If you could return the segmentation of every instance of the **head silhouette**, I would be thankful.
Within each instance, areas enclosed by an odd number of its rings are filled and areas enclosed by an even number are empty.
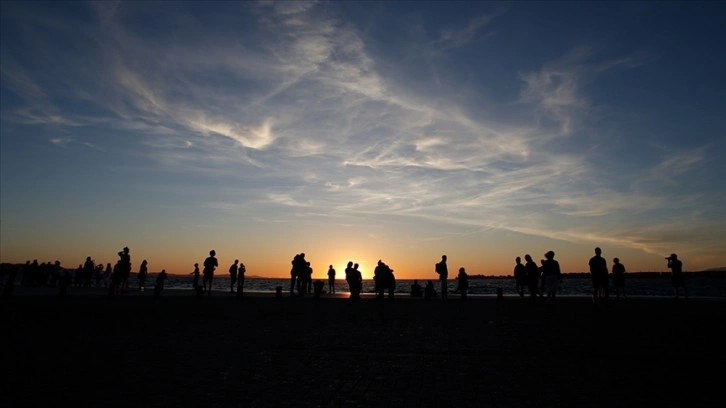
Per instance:
[[[527,262],[532,262],[532,258],[531,255],[527,254],[526,253],[525,257],[524,257]]]
[[[552,251],[548,251],[548,252],[544,254],[545,258],[548,259],[553,259],[555,255],[556,254]]]
[[[601,248],[597,247],[595,249],[595,254],[599,256],[600,254],[601,256]]]
[[[209,254],[211,255],[209,256],[214,256],[216,255],[216,251],[214,250],[210,250]]]
[[[515,261],[517,264],[521,263],[521,259],[520,257],[516,257]]]

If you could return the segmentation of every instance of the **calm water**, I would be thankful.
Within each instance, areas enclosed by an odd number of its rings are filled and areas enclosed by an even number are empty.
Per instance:
[[[670,277],[666,275],[661,277],[631,277],[626,280],[625,293],[629,296],[672,296],[673,292]],[[726,298],[726,278],[698,277],[687,277],[686,283],[690,297],[711,297]],[[497,288],[502,288],[505,296],[516,295],[513,277],[504,278],[469,279],[469,294],[476,296],[496,296]],[[289,293],[290,279],[246,279],[245,284],[245,291],[265,293],[274,293],[277,286],[282,286],[284,293]],[[592,292],[592,284],[590,278],[564,278],[559,294],[565,296],[590,296]],[[165,288],[174,289],[192,289],[192,277],[170,276]],[[228,277],[215,276],[213,284],[214,290],[229,291],[230,287],[230,281]],[[413,280],[397,280],[396,293],[408,293]],[[348,284],[343,280],[336,280],[336,293],[348,293]],[[372,280],[364,280],[363,293],[374,293],[374,286]],[[448,286],[450,295],[456,288],[456,280],[449,280]],[[434,279],[434,284],[438,293],[440,288],[440,283]],[[136,280],[132,278],[130,282],[132,286],[136,284]],[[419,280],[420,285],[425,286],[425,281]],[[327,279],[325,279],[325,289],[327,292]],[[614,293],[614,289],[611,285],[611,292]],[[148,281],[153,282],[153,278]]]

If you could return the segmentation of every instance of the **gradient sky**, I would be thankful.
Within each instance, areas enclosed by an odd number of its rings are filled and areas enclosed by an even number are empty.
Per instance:
[[[319,278],[332,263],[341,274],[347,260],[357,261],[368,278],[377,259],[384,259],[400,278],[435,278],[434,265],[446,253],[452,271],[463,265],[470,274],[511,275],[515,257],[530,253],[536,259],[553,249],[565,272],[585,271],[594,246],[602,247],[605,258],[619,257],[629,271],[666,271],[664,256],[677,252],[689,271],[725,266],[726,244],[726,139],[726,2],[693,2],[327,2],[1,2],[0,251],[2,262],[59,261],[72,268],[89,256],[98,262],[115,262],[120,248],[130,246],[134,272],[145,258],[151,270],[187,274],[215,248],[222,274],[236,257],[247,265],[248,274],[286,277],[294,254],[305,252]]]

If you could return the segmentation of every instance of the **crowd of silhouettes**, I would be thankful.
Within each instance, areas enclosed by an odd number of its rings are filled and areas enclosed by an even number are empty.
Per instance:
[[[105,287],[111,296],[117,296],[127,290],[131,273],[131,257],[129,247],[124,247],[118,254],[116,265],[97,263],[89,256],[75,269],[62,268],[59,261],[39,263],[37,259],[18,266],[21,273],[20,284],[24,286],[56,286],[61,297],[66,296],[69,287]],[[548,302],[554,302],[562,283],[562,271],[553,251],[548,251],[538,266],[530,254],[524,254],[524,264],[520,257],[516,257],[513,274],[516,294],[522,298],[527,296],[533,300],[544,299]],[[312,277],[313,268],[303,252],[294,256],[291,262],[290,296],[304,296],[312,292],[317,299],[324,293],[325,283],[319,279],[313,282]],[[608,301],[610,294],[610,280],[607,260],[603,257],[601,247],[594,247],[595,254],[587,261],[592,281],[592,299],[595,304]],[[192,288],[200,294],[211,295],[215,269],[219,266],[215,250],[209,250],[209,256],[204,260],[201,274],[198,262],[194,264]],[[375,299],[393,299],[396,291],[396,280],[392,268],[379,259],[373,273]],[[688,297],[682,261],[674,253],[665,258],[670,269],[674,298]],[[345,269],[345,280],[348,284],[351,300],[359,299],[364,285],[358,262],[349,261]],[[236,258],[229,268],[230,282],[230,292],[242,297],[244,289],[246,266]],[[611,269],[614,292],[617,299],[626,299],[625,284],[626,268],[616,256]],[[448,300],[448,275],[447,256],[443,254],[434,269],[440,284],[440,298]],[[431,299],[439,296],[432,280],[428,280],[424,288],[415,279],[410,290],[410,297]],[[469,290],[469,277],[464,267],[460,267],[454,292],[460,294],[462,300],[466,300]],[[137,276],[140,291],[144,291],[149,273],[148,263],[145,258],[140,264]],[[4,297],[11,293],[17,271],[10,276],[9,272],[4,275],[2,293]],[[168,276],[164,268],[155,279],[155,296],[160,296]],[[329,294],[335,294],[336,269],[330,264],[327,273]]]

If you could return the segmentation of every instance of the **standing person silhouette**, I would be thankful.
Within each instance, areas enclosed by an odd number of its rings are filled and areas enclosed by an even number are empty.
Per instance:
[[[678,259],[677,255],[673,253],[668,257],[666,257],[667,262],[668,260],[667,266],[671,271],[671,275],[674,292],[674,298],[678,301],[680,294],[681,287],[686,300],[688,300],[687,287],[686,289],[685,278],[682,269],[682,261]]]
[[[601,248],[597,247],[594,249],[595,255],[589,259],[589,268],[591,273],[593,286],[593,303],[603,299],[607,300],[609,296],[608,289],[608,271],[606,259],[601,256]]]
[[[345,270],[345,279],[348,284],[349,288],[349,291],[351,295],[351,299],[353,299],[355,283],[354,279],[353,262],[349,261]]]
[[[613,259],[612,273],[613,277],[613,281],[615,289],[616,298],[619,299],[622,293],[623,298],[627,299],[624,288],[625,286],[625,268],[624,266],[617,257]]]
[[[156,279],[154,291],[154,296],[157,298],[161,297],[162,292],[164,288],[165,283],[168,277],[167,273],[166,273],[165,269],[162,269],[162,270],[159,274]]]
[[[139,282],[139,291],[144,291],[146,278],[147,278],[148,270],[148,264],[147,260],[144,259],[141,264],[139,270],[137,277]]]
[[[112,266],[110,262],[106,264],[106,268],[104,271],[103,277],[104,281],[104,288],[108,288],[110,284],[110,281],[112,273]]]
[[[464,267],[460,267],[459,272],[457,277],[459,290],[461,295],[461,300],[467,300],[468,285],[469,287],[468,279],[468,275],[466,272]]]
[[[447,283],[448,276],[447,257],[446,255],[442,255],[441,261],[435,265],[435,271],[439,276],[439,280],[441,284],[441,297],[444,301],[448,299],[448,293],[447,289],[448,281]]]
[[[193,289],[197,290],[196,289],[200,286],[199,285],[200,272],[198,263],[195,263],[193,272],[189,275],[193,275]]]
[[[213,250],[209,251],[210,256],[206,258],[203,264],[204,267],[203,272],[203,287],[209,297],[211,294],[215,268],[218,266],[218,262],[215,256],[216,252]]]
[[[230,292],[234,294],[234,288],[237,280],[238,272],[238,265],[239,261],[237,258],[229,268],[230,280]]]
[[[517,293],[518,293],[520,297],[524,297],[524,288],[527,283],[527,276],[525,267],[522,263],[520,257],[516,257],[515,262],[514,272],[513,273],[515,281],[515,289]]]
[[[305,253],[299,253],[301,254],[296,254],[291,262],[292,265],[291,270],[291,278],[290,295],[294,296],[295,287],[297,288],[299,296],[303,296],[305,292],[301,290],[302,282],[304,279],[304,275],[306,271],[307,265],[305,258]]]
[[[246,267],[245,267],[244,263],[240,263],[238,270],[237,289],[237,294],[238,298],[243,296],[243,292],[245,280]]]
[[[118,266],[118,277],[115,279],[117,283],[117,287],[115,289],[115,294],[119,294],[122,290],[126,288],[128,284],[128,278],[130,274],[131,266],[130,250],[128,247],[124,247],[123,250],[118,253],[119,257]],[[116,275],[115,271],[113,275]]]
[[[527,277],[527,282],[529,294],[531,299],[535,301],[538,296],[540,297],[542,296],[539,290],[540,271],[537,265],[529,254],[526,254],[524,258],[525,258],[525,269]]]
[[[554,260],[555,255],[554,251],[549,251],[544,255],[545,259],[542,268],[542,276],[544,291],[547,298],[547,303],[554,302],[556,297],[556,293],[561,282],[561,270],[558,261]]]
[[[329,293],[334,294],[335,292],[335,280],[336,272],[332,265],[329,265],[329,268],[327,273],[328,277],[328,281]]]
[[[82,287],[89,287],[95,269],[95,265],[91,257],[89,255],[85,261],[83,265],[83,272],[81,280]]]
[[[353,266],[352,275],[354,291],[354,299],[360,299],[360,294],[362,290],[362,273],[358,270],[359,264],[355,263]]]

